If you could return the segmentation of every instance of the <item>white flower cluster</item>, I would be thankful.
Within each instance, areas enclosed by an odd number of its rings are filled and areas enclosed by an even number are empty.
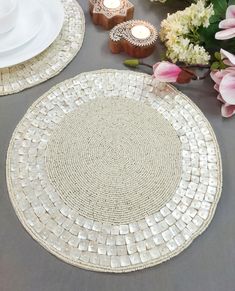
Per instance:
[[[171,15],[168,15],[167,19],[163,20],[161,24],[161,29],[160,36],[161,40],[165,43],[167,50],[167,57],[171,59],[171,61],[176,62],[178,61],[183,62],[190,64],[208,64],[210,57],[209,53],[205,49],[205,48],[197,44],[198,28],[202,26],[207,28],[209,25],[209,21],[210,17],[214,14],[213,5],[206,7],[205,0],[200,0],[195,4],[193,4],[189,7],[182,11],[179,11]],[[193,42],[188,36],[191,35],[195,35],[195,42]]]

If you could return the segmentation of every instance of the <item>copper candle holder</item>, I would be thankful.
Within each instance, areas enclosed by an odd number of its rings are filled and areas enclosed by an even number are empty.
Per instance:
[[[94,24],[99,25],[108,30],[112,29],[114,26],[122,22],[129,20],[133,18],[134,11],[134,7],[132,3],[127,0],[89,0],[89,8],[92,19]]]
[[[125,52],[132,57],[139,58],[143,58],[148,56],[152,54],[155,48],[156,43],[158,35],[156,28],[148,22],[141,20],[132,20],[120,24],[116,26],[111,30],[110,35],[109,47],[110,47],[112,53],[117,54],[124,51]]]

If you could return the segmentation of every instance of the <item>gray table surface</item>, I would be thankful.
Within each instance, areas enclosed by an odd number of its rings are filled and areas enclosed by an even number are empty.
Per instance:
[[[83,8],[86,16],[86,32],[83,47],[77,56],[65,70],[58,76],[42,84],[18,94],[0,97],[0,291],[81,291],[176,291],[235,291],[235,285],[235,150],[235,119],[223,120],[220,115],[220,107],[213,89],[213,85],[210,79],[178,87],[199,106],[211,123],[216,133],[222,154],[224,182],[223,193],[214,218],[207,231],[195,240],[192,245],[181,254],[167,262],[155,267],[132,273],[119,275],[98,273],[83,270],[69,265],[61,261],[49,253],[33,240],[23,228],[17,218],[11,205],[8,195],[5,173],[5,164],[7,148],[14,129],[30,105],[40,96],[56,84],[81,72],[106,68],[125,69],[122,64],[125,55],[112,55],[107,47],[108,32],[94,26],[91,22],[87,7],[87,0],[78,0]],[[148,0],[131,0],[135,7],[135,19],[141,18],[149,21],[158,27],[161,21],[168,13],[183,7],[183,3],[179,0],[167,5],[153,4]],[[159,60],[160,44],[155,52],[148,60],[149,64]]]

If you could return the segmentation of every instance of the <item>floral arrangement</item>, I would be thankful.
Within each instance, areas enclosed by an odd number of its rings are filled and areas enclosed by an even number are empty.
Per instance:
[[[173,14],[168,14],[167,18],[161,22],[160,39],[165,44],[166,52],[164,59],[153,66],[153,74],[155,78],[162,82],[183,83],[188,83],[194,80],[198,80],[203,79],[210,75],[215,83],[215,90],[219,93],[217,98],[222,102],[221,113],[223,117],[230,117],[235,114],[235,0],[199,0],[195,1],[191,1],[190,6]],[[127,60],[124,64],[132,66],[147,65],[138,60]],[[206,70],[205,74],[198,76],[195,71],[199,68]],[[165,2],[168,0],[150,0],[153,1]]]
[[[171,15],[168,15],[167,19],[163,20],[161,26],[160,36],[161,40],[165,43],[167,49],[166,53],[166,57],[170,59],[174,62],[179,61],[191,64],[208,64],[210,59],[210,55],[208,51],[200,44],[200,36],[198,32],[199,28],[207,28],[210,24],[210,19],[214,14],[213,5],[205,6],[205,2],[201,0],[182,11],[179,11]]]

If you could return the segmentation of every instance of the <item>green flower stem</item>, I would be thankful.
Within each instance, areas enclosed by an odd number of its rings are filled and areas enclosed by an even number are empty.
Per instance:
[[[180,68],[193,76],[192,79],[193,80],[202,80],[206,78],[210,73],[211,72],[210,67],[209,65],[204,65],[196,64],[194,65],[178,65]],[[143,62],[142,60],[138,59],[128,59],[123,62],[125,66],[136,68],[139,66],[145,66],[149,68],[153,69],[153,66],[149,64]],[[188,70],[190,68],[195,68],[208,69],[206,73],[204,75],[200,76],[195,75],[194,73]]]
[[[142,62],[141,61],[140,65],[148,67],[152,69],[154,67],[146,63]]]

